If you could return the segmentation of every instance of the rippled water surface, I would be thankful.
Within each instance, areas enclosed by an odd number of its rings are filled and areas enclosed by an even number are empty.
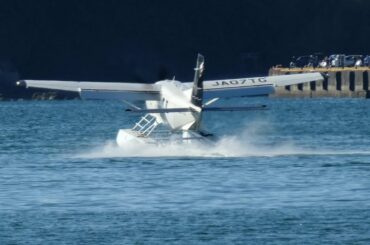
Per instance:
[[[159,146],[131,146],[123,149],[116,146],[114,140],[118,129],[132,127],[138,116],[128,114],[119,102],[84,101],[0,102],[0,244],[233,244],[326,244],[331,243],[370,244],[370,101],[359,99],[273,99],[262,98],[230,101],[224,102],[231,104],[268,104],[269,111],[206,113],[203,120],[208,129],[221,137],[215,145],[180,145],[173,142]]]

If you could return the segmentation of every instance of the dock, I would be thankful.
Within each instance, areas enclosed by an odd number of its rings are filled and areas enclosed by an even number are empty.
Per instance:
[[[315,97],[342,97],[365,98],[370,98],[369,83],[369,77],[370,67],[341,67],[319,68],[307,67],[299,68],[272,67],[269,71],[269,75],[282,75],[315,72],[320,72],[326,75],[323,81],[312,81],[309,83],[287,86],[278,88],[273,96],[278,97],[304,97],[308,98]]]

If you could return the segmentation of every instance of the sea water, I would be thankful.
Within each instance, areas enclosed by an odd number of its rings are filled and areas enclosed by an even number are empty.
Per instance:
[[[362,99],[279,99],[258,98],[224,101],[229,105],[266,104],[269,109],[264,111],[242,112],[210,112],[204,114],[204,126],[220,138],[213,145],[168,143],[158,146],[131,145],[125,148],[116,147],[115,136],[119,128],[131,128],[138,119],[138,115],[125,112],[122,103],[105,101],[21,101],[0,103],[0,244],[227,244],[328,244],[333,243],[370,244],[370,101]]]

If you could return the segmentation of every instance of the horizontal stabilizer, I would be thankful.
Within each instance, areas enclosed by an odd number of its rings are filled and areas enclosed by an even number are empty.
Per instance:
[[[253,105],[249,106],[231,107],[207,107],[201,109],[204,111],[243,111],[258,110],[262,110],[267,109],[267,105]],[[166,113],[185,112],[190,112],[194,110],[190,108],[168,108],[166,109],[126,109],[127,112],[144,113]]]
[[[189,112],[193,110],[189,108],[168,108],[166,109],[137,109],[139,110],[131,109],[126,109],[127,112],[142,113],[166,113],[183,112]]]
[[[267,109],[267,106],[265,105],[253,105],[251,106],[230,107],[209,107],[203,108],[203,111],[241,111],[258,110],[262,110]]]

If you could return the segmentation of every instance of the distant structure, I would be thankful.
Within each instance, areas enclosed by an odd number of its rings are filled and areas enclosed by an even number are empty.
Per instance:
[[[279,75],[303,73],[314,72],[320,72],[325,74],[325,81],[313,81],[308,84],[300,84],[292,86],[287,86],[284,88],[280,88],[276,91],[275,96],[292,97],[359,97],[370,98],[369,86],[370,56],[368,55],[354,55],[334,54],[327,56],[320,53],[296,57],[292,57],[289,67],[278,66],[270,68],[269,75]]]
[[[292,74],[314,72],[321,72],[326,75],[324,81],[313,81],[309,83],[283,87],[277,89],[274,96],[281,97],[353,97],[370,98],[369,85],[369,77],[370,67],[320,67],[286,68],[277,66],[270,68],[269,75],[277,75]]]

